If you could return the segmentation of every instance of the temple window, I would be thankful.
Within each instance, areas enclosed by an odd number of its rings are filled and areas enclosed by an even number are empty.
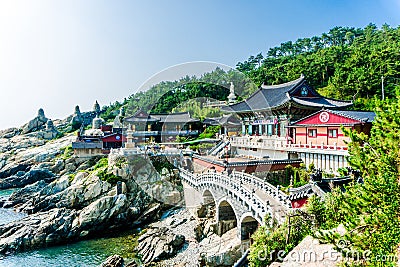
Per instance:
[[[311,138],[316,137],[317,137],[317,129],[308,129],[308,137],[313,137]]]
[[[328,132],[328,136],[331,138],[337,138],[338,136],[338,129],[329,129]]]

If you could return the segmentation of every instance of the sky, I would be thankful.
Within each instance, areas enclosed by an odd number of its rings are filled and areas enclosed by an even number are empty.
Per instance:
[[[400,0],[291,0],[256,0],[252,1],[238,0],[182,0],[154,1],[116,0],[112,1],[98,0],[0,0],[0,129],[20,126],[35,117],[39,108],[43,108],[48,119],[64,118],[73,112],[75,105],[79,105],[82,111],[91,110],[96,99],[102,106],[118,100],[122,100],[140,89],[145,89],[152,84],[148,80],[156,82],[153,76],[172,66],[192,61],[212,62],[233,67],[239,62],[286,41],[318,35],[336,26],[364,27],[371,22],[380,27],[384,22],[395,28],[400,24]],[[158,76],[165,78],[176,79],[186,71],[179,71],[178,73]],[[188,76],[208,69],[187,69]]]

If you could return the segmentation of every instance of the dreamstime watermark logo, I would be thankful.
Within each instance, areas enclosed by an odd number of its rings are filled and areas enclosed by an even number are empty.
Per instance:
[[[295,249],[289,252],[282,250],[269,250],[266,246],[257,252],[257,257],[259,261],[267,261],[271,262],[275,261],[284,262],[310,263],[325,262],[396,262],[400,259],[394,254],[384,255],[379,254],[372,257],[372,253],[370,250],[358,251],[353,251],[349,249],[350,242],[342,239],[336,242],[336,245],[340,252],[332,248],[333,247],[322,246],[320,250],[303,249],[299,250]]]

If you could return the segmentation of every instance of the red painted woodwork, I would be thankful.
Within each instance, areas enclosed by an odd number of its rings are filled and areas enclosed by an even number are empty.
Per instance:
[[[102,138],[102,141],[105,142],[125,142],[126,140],[124,136],[120,134],[111,134],[113,135],[109,135]]]
[[[288,164],[281,163],[279,164],[265,164],[253,165],[250,163],[247,165],[233,166],[229,166],[228,169],[238,171],[243,171],[250,174],[256,172],[263,172],[272,171],[285,170],[285,168]],[[225,166],[224,168],[222,161],[220,164],[216,163],[211,163],[198,158],[193,158],[193,162],[198,164],[209,169],[213,167],[218,172],[226,171],[225,170]],[[300,163],[292,163],[291,165],[294,167],[300,167]]]
[[[301,199],[293,200],[291,202],[292,208],[300,208],[306,204],[308,199],[309,198],[305,198]]]
[[[101,131],[104,132],[111,132],[113,128],[112,129],[112,125],[105,125],[101,126]]]
[[[325,110],[321,110],[321,111],[314,115],[297,122],[295,125],[325,125],[336,124],[334,125],[341,124],[351,124],[349,125],[358,124],[362,122],[360,121],[335,114]],[[325,122],[321,121],[321,113],[325,113],[329,114],[329,119]]]

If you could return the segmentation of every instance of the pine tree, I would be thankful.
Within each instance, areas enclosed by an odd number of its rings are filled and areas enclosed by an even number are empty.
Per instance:
[[[358,256],[363,255],[363,264],[370,266],[394,266],[396,257],[392,257],[392,261],[381,261],[382,256],[396,255],[396,250],[400,243],[400,148],[400,118],[398,114],[400,107],[400,89],[397,99],[391,102],[381,102],[377,109],[377,114],[369,137],[362,133],[358,134],[354,131],[347,132],[350,137],[348,161],[352,167],[360,170],[364,183],[348,186],[345,193],[336,191],[331,194],[325,204],[326,221],[325,229],[343,223],[347,231],[343,237],[333,233],[324,235],[326,240],[345,240],[349,243],[347,248],[341,248],[343,252],[356,252]]]

